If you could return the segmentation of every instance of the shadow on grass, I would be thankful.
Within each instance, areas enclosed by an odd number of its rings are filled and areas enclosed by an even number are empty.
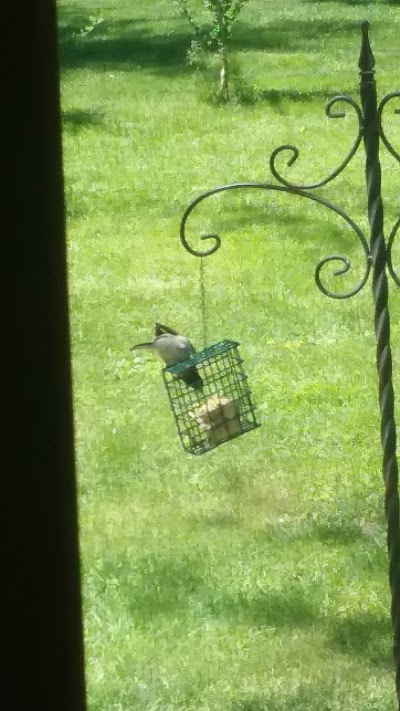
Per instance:
[[[283,102],[287,101],[299,103],[303,103],[313,101],[316,99],[320,99],[324,101],[328,100],[333,95],[331,91],[321,90],[300,91],[294,90],[261,90],[257,95],[258,99],[267,103],[274,107],[280,107]],[[324,107],[324,103],[321,103],[322,110]]]
[[[367,570],[370,577],[375,573],[380,577],[385,577],[387,568],[386,532],[384,524],[379,524],[373,521],[359,520],[360,515],[355,514],[355,505],[350,511],[348,503],[338,500],[336,504],[337,512],[322,512],[279,523],[265,525],[263,530],[258,530],[254,537],[258,545],[263,546],[267,543],[277,549],[284,549],[295,542],[308,544],[313,542],[342,551],[342,556],[354,556],[355,551],[359,551],[358,566]]]
[[[319,686],[309,685],[304,685],[298,687],[295,691],[264,695],[258,694],[233,701],[229,711],[329,711],[332,709],[331,700],[334,695],[333,689],[326,688]]]
[[[167,615],[178,610],[184,610],[188,604],[191,596],[204,584],[201,561],[197,558],[188,556],[149,555],[132,559],[126,555],[117,555],[112,558],[103,557],[93,579],[96,583],[97,594],[108,595],[112,598],[117,597],[119,603],[129,608],[137,623],[144,625],[158,615]]]
[[[334,621],[330,635],[330,645],[337,651],[363,658],[373,665],[381,665],[389,668],[393,667],[392,650],[392,633],[390,619],[370,612],[362,612],[353,616]]]
[[[72,111],[63,111],[61,115],[63,129],[66,130],[76,131],[89,126],[97,126],[102,124],[105,115],[99,112],[80,110],[74,110]]]
[[[312,624],[317,618],[317,612],[312,602],[303,590],[295,586],[277,591],[272,590],[252,595],[250,592],[247,596],[240,592],[236,595],[226,594],[208,603],[208,608],[213,616],[251,627],[271,627],[275,628],[289,626],[302,626]]]
[[[104,20],[93,26],[86,34],[85,29],[89,20],[83,10],[76,6],[71,8],[60,8],[58,19],[58,37],[60,64],[63,69],[75,69],[85,67],[92,67],[127,70],[144,67],[168,74],[190,71],[186,65],[186,53],[190,45],[191,36],[189,32],[157,33],[153,31],[154,21],[150,24],[143,20],[126,20],[110,21]]]
[[[85,577],[89,589],[95,586],[93,592],[110,598],[109,604],[116,599],[117,603],[128,607],[137,624],[146,624],[158,616],[182,613],[189,607],[193,599],[201,602],[213,617],[231,621],[235,624],[246,624],[252,627],[265,627],[299,626],[311,624],[316,618],[316,612],[311,601],[301,589],[294,586],[277,591],[273,590],[255,594],[234,593],[222,590],[209,583],[203,561],[197,556],[183,556],[150,554],[141,558],[132,560],[126,555],[117,555],[113,558],[105,558],[101,560],[96,571],[87,571]]]
[[[214,529],[219,529],[234,528],[238,527],[239,523],[238,517],[235,513],[226,511],[216,511],[206,514],[192,517],[191,521],[192,525],[197,525],[201,527],[205,526]]]
[[[304,51],[309,52],[314,48],[316,44],[328,37],[343,37],[347,35],[357,37],[358,23],[350,20],[332,20],[312,19],[312,21],[298,20],[287,19],[268,23],[263,27],[255,26],[242,22],[236,24],[232,39],[232,47],[237,50],[264,50],[272,52]]]
[[[58,33],[60,62],[63,69],[74,69],[86,66],[126,70],[143,67],[149,70],[169,75],[180,74],[191,71],[186,62],[186,54],[193,36],[190,30],[182,24],[182,19],[177,16],[177,31],[155,31],[157,24],[155,20],[140,20],[136,19],[110,20],[103,16],[99,21],[92,20],[80,6],[76,5],[68,8],[60,7],[58,13]],[[283,21],[273,22],[262,27],[239,22],[235,26],[232,42],[232,49],[238,51],[259,50],[268,52],[311,51],[325,38],[330,37],[357,36],[357,23],[347,20],[324,20],[316,19],[311,22],[286,19]]]
[[[310,530],[310,534],[318,540],[322,542],[333,546],[351,544],[364,539],[364,535],[359,525],[355,522],[351,520],[329,519],[317,520],[312,523]]]

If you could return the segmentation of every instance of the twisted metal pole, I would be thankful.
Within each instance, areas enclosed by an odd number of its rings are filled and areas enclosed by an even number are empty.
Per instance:
[[[381,170],[379,157],[380,135],[380,124],[378,116],[376,83],[374,77],[375,62],[370,46],[368,33],[369,22],[362,22],[362,38],[359,64],[360,72],[360,93],[363,121],[363,136],[366,158],[366,176],[368,211],[370,234],[370,250],[372,262],[372,289],[375,308],[375,330],[377,345],[377,367],[379,387],[379,401],[381,421],[381,439],[383,454],[382,466],[385,489],[385,510],[387,521],[387,542],[389,562],[389,581],[391,593],[391,613],[394,642],[393,646],[396,671],[396,689],[400,711],[400,535],[399,518],[398,463],[396,453],[396,428],[394,416],[394,395],[392,377],[392,359],[390,343],[390,320],[388,304],[387,250],[383,230],[383,206],[381,194]]]

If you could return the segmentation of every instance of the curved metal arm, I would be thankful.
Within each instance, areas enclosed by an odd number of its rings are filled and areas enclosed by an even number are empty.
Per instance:
[[[400,287],[400,278],[395,271],[393,267],[392,260],[392,247],[395,236],[400,226],[400,216],[395,223],[391,231],[388,239],[387,250],[387,264],[388,270],[392,278],[396,285]]]
[[[299,151],[297,147],[291,144],[285,144],[278,147],[272,151],[270,158],[270,168],[271,172],[277,181],[288,188],[307,190],[318,188],[324,186],[338,176],[348,164],[357,151],[361,141],[363,129],[363,120],[361,110],[357,103],[352,99],[344,95],[338,95],[329,100],[325,108],[325,112],[328,118],[342,118],[346,116],[346,113],[342,111],[333,111],[333,106],[338,103],[346,103],[352,107],[355,111],[358,119],[358,131],[353,145],[346,156],[338,167],[325,178],[316,182],[304,185],[294,184],[285,179],[279,172],[276,166],[276,160],[278,155],[285,151],[290,151],[292,154],[287,161],[287,166],[291,167],[295,162],[299,156]]]
[[[387,137],[382,124],[382,116],[385,106],[393,99],[400,99],[400,92],[392,92],[385,96],[380,103],[377,110],[377,121],[379,133],[381,139],[386,148],[395,159],[400,163],[400,155],[394,148]],[[395,223],[390,233],[387,244],[387,264],[388,270],[395,284],[400,287],[400,278],[393,267],[392,260],[392,248],[394,239],[400,227],[400,216]],[[394,114],[400,114],[400,108],[394,109]]]
[[[206,192],[197,197],[187,208],[182,218],[180,226],[180,238],[185,249],[193,255],[199,257],[206,257],[216,252],[222,244],[221,237],[215,233],[211,233],[201,236],[201,240],[213,240],[213,245],[207,250],[194,249],[189,243],[186,236],[186,228],[189,217],[197,205],[211,196],[224,192],[241,189],[257,189],[273,191],[298,196],[320,204],[334,212],[346,222],[356,234],[361,244],[365,258],[365,268],[363,276],[352,290],[336,293],[329,290],[323,285],[321,277],[323,267],[327,264],[334,261],[342,263],[342,267],[333,272],[334,276],[339,276],[349,271],[351,264],[347,258],[339,255],[333,255],[318,261],[315,272],[315,278],[318,288],[327,296],[337,299],[343,299],[353,296],[361,290],[368,279],[371,267],[371,260],[368,242],[359,226],[342,210],[332,203],[302,189],[296,189],[265,183],[243,183],[229,184],[217,187]]]
[[[387,149],[392,155],[396,160],[400,162],[400,155],[393,147],[387,137],[384,131],[382,124],[382,116],[383,110],[388,102],[395,98],[400,99],[400,92],[392,92],[384,97],[381,101],[377,110],[377,117],[379,132],[382,141]],[[394,114],[400,114],[400,107],[394,110]]]

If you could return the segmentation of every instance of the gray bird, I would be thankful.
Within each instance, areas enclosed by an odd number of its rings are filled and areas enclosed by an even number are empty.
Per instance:
[[[196,352],[192,344],[183,336],[171,329],[156,322],[155,327],[155,336],[153,341],[134,345],[130,350],[145,349],[149,349],[156,353],[165,363],[167,367],[172,366],[188,357]],[[191,366],[183,371],[178,377],[184,381],[188,386],[192,387],[196,390],[202,390],[203,386],[203,382],[195,366]]]

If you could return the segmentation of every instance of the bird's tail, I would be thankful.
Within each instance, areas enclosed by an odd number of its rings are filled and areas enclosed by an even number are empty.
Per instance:
[[[145,343],[137,344],[131,347],[131,350],[142,349],[149,349],[153,348],[153,342],[149,342]]]

